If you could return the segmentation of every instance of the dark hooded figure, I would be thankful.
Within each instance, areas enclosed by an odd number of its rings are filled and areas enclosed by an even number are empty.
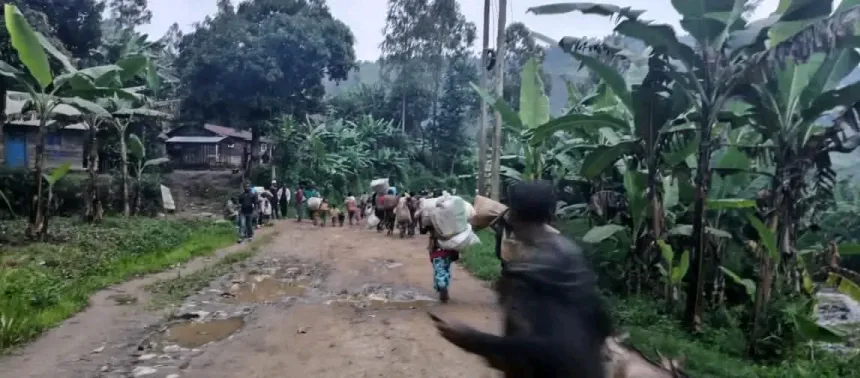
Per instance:
[[[442,336],[466,351],[483,356],[492,367],[505,373],[505,377],[554,378],[604,378],[605,374],[602,353],[605,341],[612,333],[611,319],[597,288],[597,278],[579,247],[570,240],[546,227],[553,217],[555,202],[553,186],[547,181],[520,182],[508,190],[509,210],[503,220],[513,232],[525,256],[505,263],[495,287],[505,320],[504,336],[485,333],[462,324],[446,322],[431,314]]]

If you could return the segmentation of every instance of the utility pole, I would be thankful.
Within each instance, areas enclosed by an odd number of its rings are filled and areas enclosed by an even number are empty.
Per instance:
[[[496,56],[496,95],[499,99],[503,98],[504,77],[506,46],[506,20],[507,0],[499,0],[497,31]],[[491,188],[492,186],[491,198],[498,201],[501,193],[500,166],[500,157],[502,130],[502,121],[500,112],[496,111],[495,116],[496,121],[495,125],[492,152],[492,157]]]
[[[487,185],[486,179],[487,177],[487,134],[486,130],[488,106],[486,102],[482,98],[481,103],[480,118],[476,138],[478,146],[477,192],[480,195],[486,195]],[[488,90],[488,61],[490,13],[490,4],[491,0],[484,0],[483,25],[482,55],[480,71],[481,72],[480,83],[481,90]]]

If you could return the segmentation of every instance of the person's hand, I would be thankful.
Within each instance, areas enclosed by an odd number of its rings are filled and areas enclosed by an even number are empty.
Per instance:
[[[440,335],[451,342],[459,346],[469,339],[469,335],[473,334],[476,330],[462,323],[454,321],[450,322],[444,320],[432,313],[428,312],[429,317],[433,320],[434,324],[439,331]]]

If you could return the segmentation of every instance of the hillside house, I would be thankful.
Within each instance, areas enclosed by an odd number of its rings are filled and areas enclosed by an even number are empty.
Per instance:
[[[251,146],[251,132],[237,130],[227,127],[211,124],[204,124],[203,127],[183,126],[167,132],[165,142],[167,154],[175,167],[182,168],[241,168],[246,151]],[[258,154],[267,162],[271,157],[272,142],[267,138],[261,138]]]
[[[38,118],[28,114],[21,114],[25,104],[25,95],[17,92],[8,92],[5,112],[6,121],[3,125],[0,135],[0,166],[11,168],[34,168],[35,162],[39,122]],[[73,170],[81,170],[85,168],[84,160],[87,126],[81,123],[58,125],[56,120],[52,120],[47,123],[50,131],[45,137],[44,168],[50,168],[57,167],[68,162]],[[55,110],[56,114],[71,115],[80,114],[77,110],[70,106],[61,104]]]

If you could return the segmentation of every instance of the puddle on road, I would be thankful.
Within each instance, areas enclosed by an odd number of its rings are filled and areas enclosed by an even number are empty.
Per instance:
[[[283,297],[295,297],[305,295],[306,287],[300,284],[280,281],[271,277],[256,277],[248,282],[236,285],[230,290],[234,301],[246,303],[255,303],[271,301]]]
[[[202,322],[185,322],[176,324],[170,327],[165,331],[164,338],[168,341],[175,343],[184,348],[195,348],[206,344],[210,342],[221,340],[229,336],[243,327],[245,322],[242,318],[232,318]]]

